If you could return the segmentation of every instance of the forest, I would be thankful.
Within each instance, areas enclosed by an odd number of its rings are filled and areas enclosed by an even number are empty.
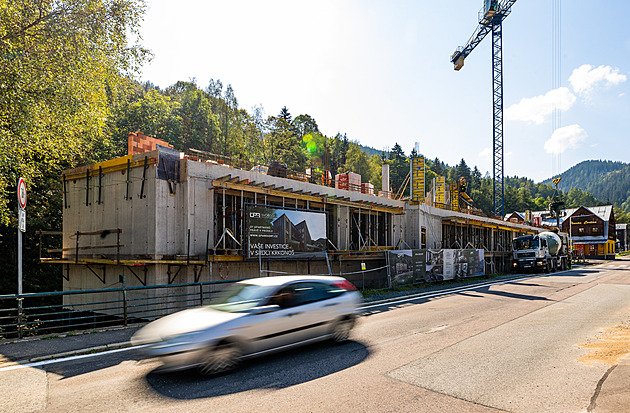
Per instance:
[[[567,191],[575,187],[583,190],[592,194],[599,199],[604,200],[606,204],[616,204],[623,210],[627,212],[630,211],[630,164],[619,162],[596,160],[587,160],[575,165],[562,173],[562,180],[559,185],[559,188]],[[542,182],[544,183],[551,184],[551,179]]]
[[[265,164],[277,159],[298,172],[308,167],[323,168],[336,172],[354,171],[381,190],[381,165],[389,163],[392,191],[405,197],[410,189],[401,187],[409,171],[409,157],[419,155],[412,152],[407,155],[397,142],[390,150],[361,147],[359,137],[349,137],[343,131],[328,137],[320,131],[314,114],[292,115],[288,107],[272,108],[273,115],[266,115],[264,107],[240,108],[234,87],[212,78],[206,85],[198,85],[195,79],[182,80],[164,89],[138,79],[142,65],[151,58],[151,52],[142,47],[137,23],[146,11],[146,4],[139,0],[79,0],[71,1],[28,0],[21,2],[3,2],[0,11],[0,227],[0,248],[6,252],[0,259],[3,271],[0,281],[0,293],[15,293],[17,209],[17,178],[26,178],[28,194],[28,217],[24,245],[25,291],[53,291],[61,288],[61,277],[50,267],[39,265],[37,230],[62,230],[62,195],[60,175],[63,170],[116,157],[126,154],[128,133],[136,131],[167,141],[182,151],[191,148]],[[438,173],[453,182],[463,176],[468,181],[468,192],[476,207],[490,214],[492,207],[492,179],[461,159],[458,165],[448,166],[433,154],[423,154],[426,159],[426,188]],[[554,190],[552,186],[518,177],[506,177],[505,182],[505,212],[546,209]],[[603,204],[587,191],[573,187],[564,192],[566,207]],[[619,222],[629,222],[630,206],[627,198],[614,209]]]

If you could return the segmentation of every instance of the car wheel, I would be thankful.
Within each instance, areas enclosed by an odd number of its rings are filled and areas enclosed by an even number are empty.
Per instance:
[[[332,333],[332,340],[336,343],[342,343],[348,341],[350,335],[350,331],[351,331],[354,325],[354,319],[348,318],[339,320],[333,325],[331,335]]]
[[[202,362],[199,368],[200,372],[205,375],[212,375],[231,371],[236,369],[240,363],[242,352],[241,348],[237,344],[230,342],[221,342],[205,352]]]

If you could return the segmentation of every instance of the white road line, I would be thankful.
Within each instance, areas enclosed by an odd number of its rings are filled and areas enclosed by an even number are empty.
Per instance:
[[[406,302],[435,297],[483,288],[496,285],[504,284],[553,275],[557,275],[569,271],[564,271],[548,274],[543,274],[488,283],[468,287],[436,292],[436,293],[390,301],[382,303],[360,307],[363,310],[389,305],[393,305]],[[36,362],[21,364],[17,364],[4,367],[0,367],[0,372],[15,370],[31,367],[37,367],[57,363],[117,353],[145,347],[149,345],[140,345],[99,352],[73,356],[53,359]]]
[[[0,372],[21,369],[29,367],[37,367],[45,365],[76,360],[80,359],[93,357],[97,356],[117,353],[140,348],[148,346],[146,345],[139,345],[141,346],[129,347],[123,348],[94,353],[87,354],[47,360],[36,362],[22,364],[18,364],[0,368]]]
[[[558,272],[550,274],[543,274],[539,275],[513,279],[507,280],[498,281],[493,283],[487,283],[482,285],[478,285],[445,291],[440,291],[435,293],[403,299],[388,302],[365,306],[361,307],[361,310],[396,304],[423,299],[462,292],[469,291],[481,288],[497,285],[526,280],[552,275],[556,275],[564,272]]]

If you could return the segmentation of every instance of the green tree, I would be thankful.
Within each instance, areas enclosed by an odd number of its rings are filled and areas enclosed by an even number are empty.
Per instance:
[[[400,192],[406,178],[410,170],[409,161],[402,150],[401,146],[396,142],[389,154],[388,159],[390,166],[390,184],[392,192],[396,193]],[[407,196],[409,195],[409,186],[407,185],[401,193]]]
[[[9,198],[14,195],[17,175],[24,176],[30,184],[46,174],[49,168],[57,172],[83,158],[91,158],[92,148],[102,143],[112,100],[122,92],[128,83],[124,74],[132,74],[146,56],[146,50],[127,42],[127,33],[139,37],[137,21],[141,20],[145,7],[143,2],[132,0],[92,0],[60,1],[31,0],[16,2],[3,2],[0,12],[0,120],[0,220],[6,226],[11,220]]]
[[[374,185],[375,189],[375,194],[378,194],[378,190],[382,190],[382,169],[383,161],[380,155],[374,154],[368,158],[369,166],[369,181]]]
[[[308,134],[321,134],[317,124],[314,118],[307,114],[303,114],[296,117],[293,121],[293,126],[295,127],[297,135],[301,138]]]
[[[211,104],[206,94],[195,86],[197,85],[191,85],[184,90],[181,95],[179,114],[178,114],[181,119],[181,135],[179,139],[175,144],[176,148],[183,151],[187,149],[192,148],[222,154],[227,154],[227,145],[225,135],[220,140],[221,130],[217,117],[212,113]]]
[[[25,291],[43,289],[53,290],[60,286],[60,277],[42,275],[44,270],[36,265],[36,261],[27,257],[37,257],[34,231],[38,229],[61,229],[61,186],[59,177],[62,170],[84,163],[98,160],[114,146],[108,131],[108,119],[116,102],[130,91],[130,79],[149,55],[138,43],[129,43],[128,38],[141,39],[138,30],[146,6],[142,0],[32,0],[9,2],[5,0],[0,5],[0,125],[0,248],[9,253],[0,258],[2,266],[9,273],[15,273],[16,183],[19,176],[26,178],[29,192],[29,230],[24,240],[25,253],[24,272],[29,274],[24,281]],[[14,291],[14,287],[3,278],[0,287],[3,292]]]
[[[333,174],[336,174],[345,172],[343,168],[346,162],[346,155],[349,148],[350,143],[346,135],[341,135],[339,132],[331,141],[328,145],[331,153],[330,168]]]
[[[475,166],[471,174],[471,180],[469,184],[468,183],[469,190],[471,190],[480,189],[481,185],[482,176],[480,171],[478,170],[477,166]]]
[[[355,143],[351,141],[346,157],[346,162],[344,166],[345,170],[354,172],[360,174],[362,178],[362,182],[366,182],[371,179],[371,174],[370,165],[365,152]]]
[[[127,137],[130,132],[141,131],[149,136],[164,140],[172,144],[177,143],[181,134],[181,104],[177,101],[173,101],[172,97],[164,95],[155,89],[149,89],[147,93],[136,100],[125,101],[118,105],[114,114],[114,124],[112,128],[112,140],[116,142],[117,151],[116,156],[121,156],[125,154],[127,149]]]
[[[460,180],[458,179],[463,178],[466,180],[467,184],[471,183],[472,179],[471,178],[471,171],[470,169],[463,158],[462,158],[460,162],[456,168],[454,168],[455,172],[455,181]]]
[[[267,162],[274,160],[280,161],[286,164],[288,168],[297,171],[305,171],[307,162],[307,158],[302,149],[299,141],[291,124],[281,117],[269,117],[267,123],[270,131],[265,137],[265,144],[267,151]]]

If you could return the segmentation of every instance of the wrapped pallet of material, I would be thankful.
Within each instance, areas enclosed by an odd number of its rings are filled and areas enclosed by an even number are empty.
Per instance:
[[[361,192],[365,194],[369,194],[373,195],[374,193],[374,185],[370,183],[361,183]]]
[[[348,178],[348,190],[360,192],[361,190],[361,175],[353,172],[347,172]]]
[[[337,174],[335,177],[335,188],[348,190],[348,174],[346,173],[340,173],[342,174]]]

